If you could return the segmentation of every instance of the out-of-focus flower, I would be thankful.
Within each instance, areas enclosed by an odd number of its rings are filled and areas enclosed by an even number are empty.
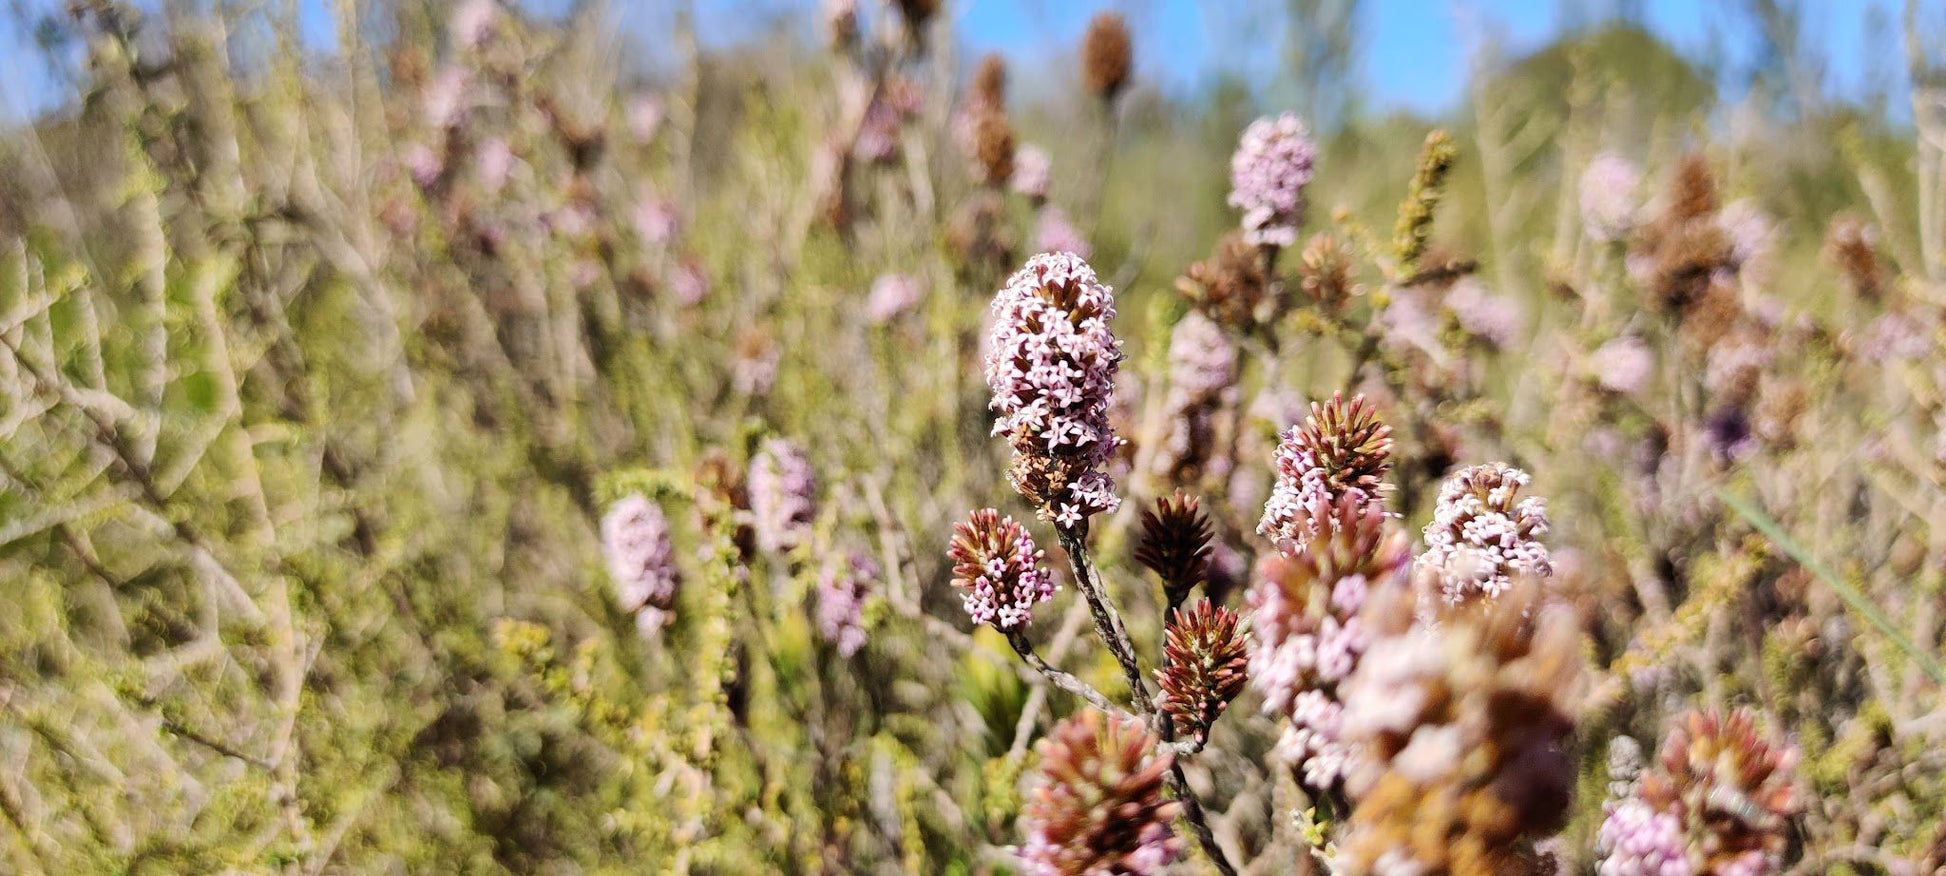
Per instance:
[[[1234,409],[1238,367],[1236,346],[1217,324],[1194,310],[1179,320],[1172,332],[1168,355],[1169,367],[1168,393],[1163,403],[1168,415],[1168,432],[1156,460],[1158,472],[1180,481],[1196,478],[1217,451],[1216,419],[1219,411]]]
[[[1306,205],[1304,190],[1312,177],[1316,151],[1304,124],[1295,114],[1286,113],[1276,117],[1259,119],[1246,128],[1231,162],[1231,191],[1228,204],[1243,211],[1242,226],[1245,241],[1254,245],[1290,246],[1295,243]]]
[[[708,295],[710,287],[709,280],[700,263],[692,257],[685,257],[674,267],[669,285],[675,303],[686,308],[698,304]]]
[[[651,94],[644,94],[636,97],[629,105],[627,112],[627,123],[631,133],[639,143],[645,144],[653,140],[661,125],[665,115],[664,108],[660,99]]]
[[[747,483],[753,527],[758,546],[765,551],[784,552],[808,542],[814,522],[816,482],[810,462],[801,449],[786,439],[772,438],[764,441],[750,464]]]
[[[602,548],[618,601],[626,611],[638,615],[638,624],[646,630],[659,629],[666,624],[674,604],[679,579],[673,556],[669,525],[659,506],[640,494],[630,494],[612,505],[601,521]]]
[[[1013,259],[1017,242],[1008,222],[1005,199],[998,192],[982,188],[974,193],[953,215],[946,232],[948,246],[958,262],[965,269],[977,271],[999,271]]]
[[[1492,599],[1507,590],[1516,575],[1548,576],[1551,572],[1546,546],[1539,539],[1549,531],[1544,500],[1537,496],[1519,497],[1531,478],[1524,471],[1496,462],[1462,468],[1443,482],[1432,521],[1423,530],[1425,548],[1417,563],[1433,572],[1445,601],[1455,604],[1482,597]]]
[[[841,656],[848,658],[854,655],[865,643],[867,637],[863,622],[864,603],[881,574],[880,566],[867,554],[853,550],[836,561],[828,561],[820,571],[817,590],[817,619],[818,629],[823,639],[833,645]]]
[[[1631,336],[1624,336],[1609,340],[1591,354],[1587,367],[1590,375],[1601,387],[1612,392],[1631,395],[1644,390],[1652,374],[1654,365],[1653,353],[1638,339]]]
[[[1338,236],[1328,233],[1319,233],[1311,237],[1302,250],[1299,269],[1301,290],[1312,305],[1325,314],[1337,314],[1359,291],[1352,275],[1354,267],[1353,254]]]
[[[1631,265],[1631,273],[1638,272],[1651,310],[1682,315],[1687,330],[1698,305],[1718,307],[1726,313],[1734,312],[1735,290],[1724,288],[1727,280],[1734,280],[1738,267],[1729,235],[1717,220],[1718,192],[1713,171],[1704,157],[1695,154],[1682,161],[1660,200],[1663,212],[1636,234],[1629,254],[1640,262]]]
[[[1884,281],[1877,253],[1878,233],[1876,227],[1854,215],[1842,214],[1833,218],[1828,228],[1825,245],[1826,256],[1844,273],[1855,294],[1867,300],[1877,300],[1883,291]]]
[[[1169,606],[1179,605],[1193,588],[1207,579],[1210,565],[1212,529],[1196,498],[1178,491],[1174,496],[1156,498],[1154,509],[1142,511],[1142,532],[1133,556],[1137,562],[1153,571],[1161,578]]]
[[[1339,733],[1344,706],[1338,688],[1355,670],[1368,642],[1360,615],[1370,589],[1403,583],[1409,572],[1411,556],[1404,533],[1392,526],[1381,506],[1342,494],[1319,520],[1313,537],[1293,554],[1271,555],[1261,560],[1257,580],[1247,596],[1253,613],[1249,666],[1252,684],[1264,695],[1264,712],[1288,718],[1277,751],[1313,790],[1335,790],[1347,774],[1352,754]]]
[[[471,76],[464,67],[448,66],[439,70],[425,87],[422,108],[427,125],[434,129],[445,129],[458,124],[470,98]]]
[[[406,146],[401,157],[403,165],[417,186],[428,189],[435,184],[444,171],[444,162],[439,153],[423,143],[413,143]]]
[[[1334,873],[1530,873],[1531,843],[1556,831],[1566,819],[1577,774],[1568,745],[1583,688],[1580,623],[1566,607],[1541,605],[1539,582],[1526,578],[1496,602],[1474,610],[1456,610],[1429,627],[1416,621],[1412,588],[1395,581],[1373,593],[1360,617],[1372,639],[1357,669],[1340,689],[1345,706],[1341,731],[1358,754],[1347,787],[1356,805],[1342,827]]]
[[[1083,236],[1068,220],[1064,211],[1050,204],[1038,211],[1037,232],[1037,248],[1046,253],[1067,253],[1085,260],[1092,255],[1092,247]]]
[[[1769,254],[1775,234],[1775,222],[1754,200],[1742,198],[1725,205],[1718,214],[1717,221],[1730,242],[1731,259],[1739,269],[1757,263]]]
[[[1233,610],[1216,606],[1205,598],[1186,610],[1175,609],[1165,629],[1165,665],[1155,672],[1161,693],[1157,706],[1170,714],[1178,736],[1206,742],[1211,727],[1242,689],[1247,679],[1247,640],[1239,631],[1239,617]]]
[[[1609,805],[1597,838],[1598,876],[1691,876],[1696,872],[1687,857],[1681,823],[1674,815],[1658,812],[1639,800],[1630,799]]]
[[[1118,13],[1102,12],[1092,18],[1082,41],[1081,56],[1084,83],[1089,93],[1104,101],[1111,101],[1123,91],[1129,82],[1132,69],[1132,42],[1124,17]]]
[[[1276,541],[1286,552],[1302,546],[1321,531],[1325,519],[1337,514],[1336,506],[1345,501],[1358,508],[1370,505],[1382,509],[1388,487],[1382,480],[1391,467],[1391,428],[1380,421],[1361,394],[1348,403],[1338,392],[1325,405],[1314,404],[1303,428],[1294,426],[1284,434],[1273,459],[1277,480],[1258,527],[1259,533]]]
[[[680,216],[673,203],[655,196],[653,192],[645,192],[638,200],[632,217],[638,237],[645,248],[653,249],[666,245],[676,237],[680,229]]]
[[[492,137],[483,142],[475,156],[475,170],[481,186],[488,194],[497,194],[504,188],[519,161],[504,138]]]
[[[782,350],[770,333],[757,326],[752,326],[739,333],[732,348],[731,371],[732,384],[737,392],[747,395],[765,395],[773,387],[779,372]]]
[[[1211,258],[1193,263],[1184,276],[1177,280],[1177,289],[1199,310],[1219,324],[1233,331],[1245,331],[1276,316],[1264,313],[1269,285],[1265,261],[1258,248],[1246,242],[1244,234],[1233,232],[1224,236]]]
[[[1120,504],[1105,469],[1118,443],[1107,416],[1121,357],[1121,344],[1108,325],[1115,315],[1114,296],[1082,258],[1070,253],[1054,252],[1033,256],[995,296],[985,372],[997,418],[993,433],[1006,436],[1017,454],[1009,476],[1015,488],[1035,505],[1041,517],[1067,529],[1077,527],[1094,513],[1115,510]]]
[[[479,47],[499,18],[499,6],[492,0],[465,0],[454,11],[449,21],[449,29],[454,43],[459,49],[468,50]]]
[[[949,548],[955,586],[963,590],[963,606],[972,620],[1006,632],[1026,627],[1031,621],[1033,604],[1051,599],[1057,588],[1051,575],[1041,565],[1044,556],[1026,529],[990,508],[973,511],[966,522],[958,523]]]
[[[885,273],[875,279],[864,305],[864,313],[868,321],[874,324],[885,324],[910,310],[918,304],[924,294],[921,285],[908,275],[896,273]]]
[[[1495,348],[1503,349],[1509,346],[1522,327],[1524,317],[1518,302],[1511,298],[1493,294],[1476,277],[1466,276],[1455,282],[1446,297],[1446,304],[1455,316],[1461,328],[1467,332],[1486,341]]]
[[[830,45],[835,48],[844,48],[856,41],[859,31],[857,0],[823,0],[820,10],[825,32]]]
[[[1688,713],[1679,718],[1663,745],[1656,767],[1642,776],[1636,796],[1610,808],[1601,832],[1602,875],[1629,876],[1637,874],[1692,873],[1701,876],[1749,876],[1777,872],[1786,839],[1787,821],[1799,808],[1794,778],[1797,750],[1766,738],[1749,711],[1737,710],[1726,715],[1712,711]]]
[[[1614,152],[1602,152],[1594,157],[1583,172],[1579,184],[1579,205],[1584,231],[1591,240],[1604,243],[1622,240],[1634,229],[1638,218],[1637,190],[1641,181],[1640,172],[1634,163]]]
[[[1037,202],[1045,200],[1048,195],[1051,179],[1051,158],[1045,150],[1030,144],[1019,147],[1014,156],[1014,169],[1010,181],[1013,190]]]
[[[901,77],[894,77],[886,81],[867,109],[856,140],[856,151],[862,157],[873,162],[887,162],[897,157],[905,126],[920,113],[923,105],[923,92],[914,81]],[[1009,138],[1007,158],[1011,162],[1011,130],[1005,134]]]
[[[1181,841],[1170,827],[1180,805],[1166,798],[1162,789],[1174,757],[1169,751],[1158,749],[1155,737],[1133,720],[1104,718],[1098,711],[1087,710],[1060,723],[1038,744],[1037,784],[1022,811],[1022,827],[1027,839],[1020,851],[1024,871],[1032,876],[1081,876],[1085,874],[1123,874],[1141,876],[1160,873],[1180,855]]]
[[[981,183],[992,186],[1007,185],[1015,171],[1016,142],[1011,123],[1004,112],[990,111],[980,115],[974,123],[974,146],[975,170]]]

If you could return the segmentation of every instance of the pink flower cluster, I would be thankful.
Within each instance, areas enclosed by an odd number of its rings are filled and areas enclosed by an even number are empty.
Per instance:
[[[995,298],[984,376],[994,395],[990,406],[998,415],[993,433],[1005,435],[1027,466],[1054,473],[1066,482],[1050,484],[1046,495],[1030,495],[1058,525],[1074,526],[1093,513],[1114,511],[1120,504],[1105,469],[1118,443],[1107,417],[1121,358],[1121,343],[1108,327],[1115,314],[1113,294],[1083,259],[1071,253],[1037,254],[1005,284]],[[1022,488],[1021,465],[1016,465],[1015,484]]]
[[[958,524],[948,553],[954,563],[954,584],[964,591],[961,599],[971,620],[1006,631],[1026,626],[1031,621],[1032,605],[1051,599],[1057,588],[1051,575],[1040,565],[1044,558],[1028,531],[1008,517],[1003,519],[994,508],[973,511],[968,521]]]
[[[881,567],[866,553],[854,551],[836,561],[827,563],[820,573],[817,592],[817,625],[822,638],[833,645],[841,656],[849,658],[862,648],[867,638],[863,622],[863,608],[872,586],[880,577]]]
[[[1638,218],[1636,190],[1640,184],[1640,172],[1632,162],[1611,151],[1596,155],[1584,171],[1579,184],[1579,202],[1584,231],[1592,241],[1607,243],[1622,240],[1634,229]]]
[[[753,517],[753,529],[759,547],[766,551],[783,552],[807,542],[811,534],[814,515],[815,478],[809,461],[798,447],[787,440],[774,438],[766,440],[752,461],[748,478],[749,500]]]
[[[1051,184],[1051,158],[1046,150],[1030,144],[1020,147],[1015,154],[1014,170],[1010,183],[1013,190],[1035,201],[1046,200]]]
[[[1551,571],[1547,549],[1540,539],[1549,529],[1544,500],[1537,496],[1519,498],[1518,494],[1530,481],[1529,474],[1497,462],[1467,467],[1452,474],[1442,485],[1433,518],[1423,530],[1425,548],[1417,563],[1435,573],[1444,599],[1454,604],[1481,596],[1493,598],[1506,590],[1518,574],[1549,575]]]
[[[1447,295],[1446,303],[1465,332],[1488,342],[1493,347],[1503,349],[1511,344],[1524,325],[1524,315],[1519,304],[1515,299],[1490,292],[1476,277],[1468,276],[1457,281]]]
[[[1597,854],[1600,860],[1597,870],[1598,876],[1692,876],[1694,870],[1686,852],[1686,840],[1680,820],[1672,814],[1659,812],[1639,799],[1629,799],[1609,805],[1597,838]]]
[[[618,600],[625,610],[636,616],[638,625],[645,632],[659,629],[667,623],[678,583],[668,523],[659,506],[640,494],[632,494],[615,503],[602,519],[600,528],[603,552]]]
[[[1231,192],[1227,203],[1243,212],[1241,223],[1246,242],[1256,245],[1292,246],[1295,242],[1306,206],[1304,189],[1313,177],[1316,150],[1302,121],[1295,114],[1287,113],[1259,119],[1246,128],[1231,162]]]
[[[868,321],[876,325],[882,325],[913,309],[921,300],[924,293],[920,283],[908,275],[896,273],[886,273],[876,278],[865,301],[864,313]]]
[[[1589,373],[1601,387],[1609,391],[1624,394],[1635,394],[1646,387],[1654,366],[1653,354],[1643,342],[1633,337],[1624,336],[1606,342],[1591,355],[1588,364]]]
[[[1036,230],[1037,248],[1044,252],[1055,253],[1068,253],[1085,260],[1090,257],[1092,250],[1091,246],[1079,231],[1069,221],[1064,211],[1054,205],[1046,205],[1039,211]]]

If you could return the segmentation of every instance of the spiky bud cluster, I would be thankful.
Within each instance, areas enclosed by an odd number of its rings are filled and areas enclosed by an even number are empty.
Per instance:
[[[1594,157],[1583,172],[1579,182],[1579,204],[1584,232],[1592,241],[1607,243],[1624,240],[1636,225],[1638,208],[1636,191],[1640,184],[1641,174],[1633,162],[1613,152],[1602,152]]]
[[[1247,598],[1253,613],[1249,669],[1252,683],[1263,695],[1265,712],[1288,719],[1277,751],[1314,791],[1338,789],[1349,770],[1351,754],[1340,733],[1344,706],[1338,688],[1354,672],[1368,643],[1360,615],[1371,589],[1402,585],[1412,561],[1405,534],[1396,528],[1381,507],[1342,496],[1321,519],[1316,535],[1295,553],[1266,556]]]
[[[1636,797],[1611,808],[1601,831],[1602,873],[1623,876],[1672,871],[1672,846],[1681,866],[1675,871],[1703,876],[1743,876],[1777,871],[1785,844],[1787,820],[1797,811],[1799,802],[1794,780],[1797,750],[1765,737],[1752,713],[1741,709],[1728,713],[1695,710],[1678,719],[1665,741],[1656,766],[1641,777]]]
[[[1276,316],[1262,311],[1275,303],[1269,301],[1270,280],[1261,251],[1236,231],[1223,236],[1213,256],[1208,259],[1192,263],[1185,275],[1177,280],[1177,289],[1201,312],[1219,324],[1233,331],[1243,331]]]
[[[866,553],[853,551],[827,562],[820,571],[817,589],[817,625],[821,637],[836,648],[841,656],[850,658],[866,643],[866,632],[863,621],[864,604],[881,573],[879,565]]]
[[[1352,273],[1355,265],[1352,251],[1338,236],[1324,232],[1311,236],[1301,252],[1299,270],[1300,281],[1299,287],[1312,306],[1327,314],[1339,313],[1358,292]]]
[[[1006,436],[1017,454],[1009,476],[1015,488],[1035,505],[1040,516],[1065,528],[1079,527],[1090,516],[1120,506],[1105,468],[1118,443],[1107,417],[1121,357],[1121,343],[1108,326],[1115,314],[1114,295],[1082,258],[1070,253],[1044,253],[1031,258],[996,295],[985,375],[993,396],[990,407],[998,413],[994,433]]]
[[[1093,17],[1083,38],[1081,50],[1084,83],[1089,93],[1106,102],[1114,100],[1126,87],[1131,77],[1133,56],[1131,38],[1124,17],[1118,13],[1102,12]]]
[[[1394,586],[1375,594],[1362,615],[1373,641],[1345,687],[1343,732],[1359,754],[1347,787],[1357,804],[1345,822],[1334,873],[1532,873],[1532,842],[1557,830],[1566,819],[1577,772],[1568,748],[1581,691],[1583,661],[1578,622],[1565,607],[1540,605],[1540,585],[1529,578],[1484,610],[1455,612],[1428,627],[1415,621],[1416,598],[1410,587]]]
[[[1231,192],[1227,202],[1243,212],[1241,221],[1245,241],[1255,246],[1290,246],[1296,242],[1297,228],[1302,224],[1306,203],[1303,191],[1312,178],[1316,151],[1304,123],[1294,114],[1288,113],[1259,119],[1246,128],[1231,161]]]
[[[1382,506],[1389,487],[1382,480],[1391,467],[1392,429],[1380,421],[1361,394],[1347,403],[1341,393],[1335,393],[1327,404],[1311,404],[1311,413],[1302,429],[1294,426],[1283,435],[1273,459],[1277,480],[1257,530],[1287,551],[1302,546],[1320,531],[1320,520],[1335,513],[1334,507],[1345,499],[1357,506]]]
[[[975,166],[980,182],[992,186],[1005,186],[1010,182],[1015,171],[1016,140],[1011,123],[1006,114],[1000,110],[981,113],[973,124],[973,138]]]
[[[673,556],[669,525],[659,506],[640,494],[631,494],[616,502],[603,517],[601,524],[602,548],[619,604],[637,618],[638,626],[645,632],[658,630],[667,624],[674,604],[679,578]]]
[[[1212,528],[1197,499],[1179,491],[1171,497],[1157,497],[1153,510],[1143,510],[1141,537],[1133,555],[1137,562],[1153,571],[1161,578],[1170,607],[1179,606],[1194,587],[1206,581],[1210,569]]]
[[[1433,573],[1445,602],[1455,604],[1479,598],[1494,598],[1508,589],[1517,575],[1548,576],[1552,571],[1546,546],[1539,539],[1550,530],[1542,497],[1519,495],[1531,480],[1525,472],[1498,462],[1466,467],[1449,476],[1441,486],[1434,515],[1423,531],[1425,549],[1417,561]]]
[[[991,508],[973,511],[967,521],[957,524],[948,555],[954,563],[954,585],[962,590],[963,607],[974,622],[990,625],[1004,633],[1030,624],[1033,605],[1051,599],[1057,587],[1048,571],[1041,564],[1045,557],[1025,528]]]
[[[1180,804],[1166,799],[1162,789],[1174,755],[1157,747],[1157,739],[1136,721],[1106,717],[1089,709],[1058,724],[1038,745],[1039,762],[1035,771],[1038,782],[1021,814],[1026,841],[1020,852],[1024,871],[1033,876],[1080,876],[1084,874],[1158,874],[1178,857],[1182,843],[1170,827]]]
[[[747,484],[753,528],[758,547],[768,552],[786,552],[809,540],[814,522],[816,481],[810,462],[801,449],[787,439],[773,438],[764,442],[750,464]]]
[[[1239,616],[1233,611],[1202,599],[1187,610],[1175,609],[1165,629],[1165,664],[1156,674],[1161,694],[1159,706],[1171,715],[1178,736],[1206,742],[1211,727],[1241,690],[1248,678],[1247,638],[1239,630]]]

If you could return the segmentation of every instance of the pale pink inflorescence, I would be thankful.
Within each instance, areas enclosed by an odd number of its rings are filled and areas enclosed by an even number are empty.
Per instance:
[[[881,574],[879,564],[863,552],[854,551],[827,563],[820,571],[817,592],[817,623],[821,637],[833,645],[841,656],[849,658],[862,648],[867,638],[863,620],[864,603]]]
[[[1680,821],[1672,814],[1659,812],[1638,799],[1626,799],[1609,805],[1597,839],[1598,876],[1692,876],[1694,869],[1688,858],[1684,832]]]
[[[1627,394],[1638,393],[1646,387],[1654,366],[1653,354],[1643,342],[1633,337],[1623,336],[1606,342],[1591,354],[1588,364],[1589,373],[1601,387],[1612,392]]]
[[[1497,462],[1471,466],[1457,471],[1442,484],[1433,518],[1423,530],[1425,549],[1418,559],[1419,565],[1435,574],[1443,598],[1453,604],[1481,597],[1494,598],[1511,586],[1514,576],[1526,574],[1545,576],[1552,574],[1547,549],[1540,539],[1549,529],[1544,500],[1537,496],[1518,496],[1531,480],[1524,471]]]
[[[1303,123],[1295,114],[1285,113],[1275,117],[1260,118],[1246,128],[1231,161],[1231,190],[1228,203],[1243,212],[1241,223],[1246,242],[1256,245],[1290,246],[1296,243],[1298,227],[1302,224],[1306,205],[1304,189],[1313,177],[1316,150]]]
[[[1468,276],[1457,281],[1447,295],[1446,302],[1462,329],[1498,348],[1505,348],[1511,344],[1523,326],[1524,315],[1518,302],[1512,298],[1492,293],[1476,277]]]
[[[1016,151],[1014,159],[1014,170],[1010,183],[1014,191],[1036,201],[1046,199],[1051,185],[1051,158],[1045,149],[1031,144],[1022,146]]]
[[[1263,695],[1263,711],[1288,719],[1275,753],[1299,772],[1306,784],[1317,791],[1339,787],[1352,768],[1353,752],[1343,741],[1344,700],[1339,695],[1340,686],[1353,674],[1370,641],[1359,615],[1372,589],[1402,581],[1411,564],[1404,535],[1391,526],[1382,506],[1362,504],[1347,495],[1339,499],[1321,522],[1320,534],[1294,553],[1264,558],[1247,599],[1252,609],[1249,680]]]
[[[603,552],[618,600],[624,609],[637,617],[638,625],[645,631],[659,629],[667,623],[678,583],[668,522],[659,506],[640,494],[631,494],[616,502],[603,517],[600,528]]]
[[[1313,403],[1303,428],[1294,426],[1283,434],[1272,461],[1277,481],[1264,507],[1258,530],[1288,552],[1307,544],[1342,501],[1357,507],[1376,506],[1382,511],[1387,486],[1382,481],[1390,467],[1391,429],[1379,421],[1362,395],[1346,402],[1339,393],[1326,404]]]
[[[954,564],[954,585],[962,590],[963,605],[973,622],[990,625],[1004,632],[1029,625],[1034,604],[1049,600],[1058,588],[1049,572],[1041,564],[1045,556],[1026,529],[1008,517],[1002,518],[995,509],[973,511],[968,520],[957,525],[948,553]]]
[[[923,293],[921,285],[910,276],[898,273],[886,273],[876,278],[867,297],[864,307],[864,313],[868,321],[874,324],[884,324],[913,309],[921,300]]]
[[[1641,181],[1640,171],[1631,161],[1615,153],[1605,151],[1595,156],[1584,171],[1579,184],[1579,202],[1584,231],[1591,240],[1604,243],[1622,240],[1633,230],[1639,218],[1639,210],[1636,193]]]
[[[990,407],[998,414],[993,433],[1006,436],[1017,454],[1011,477],[1016,488],[1037,505],[1042,516],[1064,527],[1074,527],[1096,512],[1113,512],[1120,504],[1105,469],[1119,443],[1107,418],[1121,357],[1121,343],[1108,326],[1115,314],[1113,293],[1081,258],[1069,252],[1034,255],[996,295],[984,373],[993,396]]]
[[[815,478],[809,461],[801,449],[787,440],[774,438],[765,441],[751,463],[748,478],[749,501],[753,518],[753,530],[759,547],[767,551],[784,552],[806,542],[810,537],[814,518]]]
[[[1037,223],[1037,248],[1046,253],[1067,253],[1084,260],[1090,257],[1093,249],[1080,232],[1070,223],[1064,211],[1054,205],[1047,205],[1039,211]]]

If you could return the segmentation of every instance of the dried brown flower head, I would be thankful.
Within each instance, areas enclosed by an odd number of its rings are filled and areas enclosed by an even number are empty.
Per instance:
[[[1276,314],[1262,312],[1270,287],[1264,255],[1260,249],[1244,241],[1240,232],[1233,232],[1224,236],[1214,254],[1208,259],[1193,263],[1184,276],[1177,280],[1177,288],[1189,301],[1213,321],[1233,331],[1245,331],[1272,320]]]
[[[1843,214],[1833,218],[1828,228],[1825,244],[1826,257],[1836,265],[1845,276],[1855,294],[1868,301],[1876,301],[1882,296],[1884,284],[1883,274],[1876,250],[1878,232],[1873,226],[1856,216]]]
[[[1132,71],[1132,41],[1124,18],[1120,13],[1102,12],[1094,16],[1083,39],[1081,51],[1084,83],[1089,93],[1105,101],[1112,101],[1127,87]]]
[[[1197,499],[1178,490],[1172,497],[1157,497],[1154,509],[1142,511],[1142,533],[1133,557],[1137,562],[1157,573],[1162,580],[1169,606],[1178,606],[1193,588],[1207,580],[1210,563],[1212,528]]]
[[[981,182],[990,186],[1005,187],[1012,178],[1015,165],[1016,142],[1011,123],[1005,113],[996,108],[981,113],[974,124],[975,166]]]
[[[1711,288],[1735,273],[1736,262],[1732,239],[1717,220],[1718,200],[1716,181],[1706,159],[1698,154],[1685,157],[1665,194],[1662,213],[1639,231],[1631,254],[1652,310],[1681,314],[1706,297]]]
[[[1172,716],[1178,736],[1205,742],[1213,724],[1242,689],[1248,677],[1247,638],[1240,633],[1237,613],[1204,599],[1185,610],[1175,609],[1165,630],[1165,664],[1156,674],[1161,693],[1160,706]]]
[[[988,53],[981,59],[973,77],[970,100],[976,110],[991,110],[1004,107],[1008,75],[1005,59],[997,53]]]
[[[1162,790],[1174,756],[1157,748],[1157,739],[1136,721],[1108,718],[1090,709],[1059,723],[1037,747],[1039,783],[1021,812],[1026,841],[1020,852],[1026,872],[1040,876],[1079,876],[1083,874],[1155,874],[1175,860],[1182,843],[1170,828],[1180,804],[1166,799]]]

